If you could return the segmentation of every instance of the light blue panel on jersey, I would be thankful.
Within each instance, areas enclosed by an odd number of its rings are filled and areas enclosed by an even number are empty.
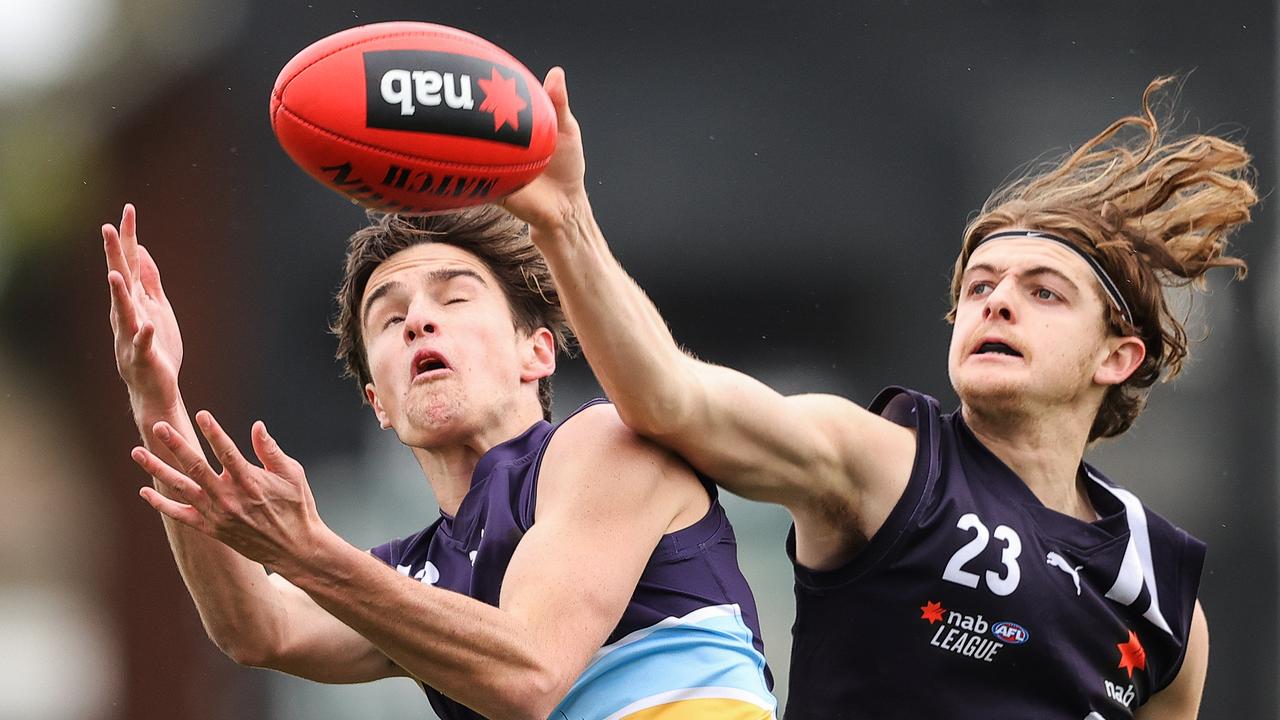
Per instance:
[[[771,716],[776,710],[776,701],[766,686],[764,675],[765,659],[753,645],[753,634],[744,622],[737,604],[702,608],[680,618],[669,618],[648,628],[636,631],[598,651],[551,717],[588,718],[608,718],[624,708],[633,712],[643,707],[645,698],[653,698],[655,705],[683,690],[688,697],[717,697],[748,698]]]

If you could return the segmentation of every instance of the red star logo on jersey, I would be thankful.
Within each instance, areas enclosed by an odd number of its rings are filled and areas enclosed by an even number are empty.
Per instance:
[[[494,118],[494,131],[498,131],[504,124],[509,124],[513,130],[519,130],[519,122],[518,113],[527,107],[527,102],[518,94],[514,77],[505,79],[495,66],[489,79],[481,78],[477,79],[477,83],[486,95],[478,110],[492,113]]]
[[[1131,680],[1134,670],[1144,670],[1146,666],[1146,658],[1145,651],[1134,631],[1129,631],[1129,637],[1127,642],[1116,644],[1122,656],[1118,667],[1127,671]]]
[[[931,625],[943,620],[945,610],[939,602],[928,601],[925,606],[921,606],[920,609],[922,612],[921,618],[929,621]]]

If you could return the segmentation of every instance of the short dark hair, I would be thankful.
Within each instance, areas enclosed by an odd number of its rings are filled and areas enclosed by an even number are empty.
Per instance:
[[[350,236],[342,283],[336,295],[338,311],[329,328],[338,338],[337,358],[344,364],[344,376],[354,378],[361,390],[372,380],[363,336],[360,302],[374,269],[397,252],[418,244],[441,243],[460,248],[478,257],[495,277],[508,303],[515,327],[526,334],[545,327],[553,334],[556,353],[571,351],[573,339],[545,259],[531,242],[527,225],[496,206],[486,205],[449,213],[424,216],[407,216],[369,211],[370,224]],[[552,388],[551,376],[540,379],[538,393],[545,420],[551,420]]]

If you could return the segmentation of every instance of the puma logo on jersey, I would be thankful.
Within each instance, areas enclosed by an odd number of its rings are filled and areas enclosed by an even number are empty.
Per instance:
[[[1065,558],[1057,553],[1052,551],[1047,554],[1046,559],[1047,564],[1057,568],[1070,575],[1074,583],[1077,596],[1081,595],[1081,589],[1079,572],[1084,566],[1077,566],[1073,568]]]
[[[478,546],[477,550],[473,550],[468,553],[468,557],[471,564],[474,567],[478,553]],[[481,537],[481,543],[483,541],[485,530],[486,529],[482,528],[480,533]]]
[[[437,567],[431,561],[427,561],[422,568],[414,574],[410,565],[397,565],[396,570],[401,574],[412,578],[428,585],[434,585],[440,580],[440,573]]]

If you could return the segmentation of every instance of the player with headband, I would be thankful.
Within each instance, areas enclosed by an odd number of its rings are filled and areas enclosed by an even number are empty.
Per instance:
[[[742,373],[697,360],[680,350],[654,306],[611,256],[585,196],[580,137],[558,72],[547,83],[560,117],[560,148],[549,172],[504,204],[530,223],[591,366],[628,426],[667,446],[736,494],[786,506],[795,523],[787,548],[795,565],[797,603],[787,718],[1195,718],[1208,663],[1208,631],[1196,597],[1205,547],[1082,459],[1091,442],[1123,433],[1139,415],[1153,382],[1177,375],[1187,354],[1187,336],[1163,294],[1170,285],[1200,285],[1208,269],[1225,266],[1243,277],[1246,263],[1226,254],[1228,236],[1248,220],[1256,196],[1246,151],[1214,135],[1165,136],[1152,109],[1154,95],[1172,79],[1161,77],[1147,86],[1140,115],[1121,118],[1065,158],[1015,180],[993,194],[967,229],[953,275],[949,374],[961,407],[945,414],[934,399],[914,391],[889,387],[866,410],[842,398],[824,395],[783,396]]]

